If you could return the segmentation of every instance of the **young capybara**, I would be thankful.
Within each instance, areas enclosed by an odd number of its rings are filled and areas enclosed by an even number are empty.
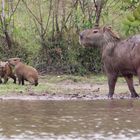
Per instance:
[[[2,77],[4,79],[4,83],[7,83],[8,79],[8,77],[12,78],[14,81],[15,84],[16,82],[16,77],[13,72],[13,70],[9,63],[7,62],[0,61],[0,83],[2,83]]]
[[[112,31],[111,27],[107,27],[99,28],[101,27],[96,27],[92,29],[88,29],[81,32],[79,38],[80,43],[85,47],[97,47],[101,49],[102,57],[102,62],[103,60],[105,70],[108,78],[109,92],[108,97],[111,98],[113,97],[115,86],[118,76],[123,76],[125,79],[127,83],[129,89],[131,93],[131,97],[134,98],[139,97],[139,96],[135,90],[134,88],[133,81],[133,75],[137,75],[140,82],[140,35],[135,35],[126,39],[120,39],[120,38],[117,34]]]
[[[38,84],[38,73],[36,69],[23,63],[20,58],[10,58],[8,61],[10,65],[15,66],[15,72],[17,76],[19,83],[20,84],[24,85],[24,80],[28,81],[33,85],[37,86]]]

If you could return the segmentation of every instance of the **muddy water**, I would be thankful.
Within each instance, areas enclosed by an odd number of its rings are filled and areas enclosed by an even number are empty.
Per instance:
[[[87,101],[24,101],[8,100],[6,101],[0,101],[0,139],[18,139],[16,140],[24,139],[28,140],[32,139],[37,140],[57,140],[55,139],[64,140],[69,140],[73,139],[78,140],[109,140],[114,139],[125,140],[129,139],[136,140],[140,139],[140,100],[123,100]]]

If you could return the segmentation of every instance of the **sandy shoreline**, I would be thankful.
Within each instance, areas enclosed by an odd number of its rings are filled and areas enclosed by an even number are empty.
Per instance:
[[[63,75],[59,76],[51,75],[46,75],[44,76],[40,76],[39,84],[37,87],[33,86],[29,86],[27,82],[24,86],[19,85],[17,84],[13,84],[12,81],[8,81],[8,83],[6,84],[1,84],[0,87],[0,100],[26,100],[30,101],[34,100],[59,101],[78,100],[76,101],[83,100],[111,100],[107,98],[108,91],[108,87],[107,80],[105,75],[92,75],[88,77],[87,76],[81,77],[83,76]],[[122,78],[120,78],[117,82],[113,99],[131,99],[130,93],[127,86],[126,81]],[[134,78],[134,85],[137,92],[140,96],[140,91],[139,82],[137,78]]]
[[[112,99],[108,99],[107,95],[100,95],[102,96],[88,94],[84,95],[86,94],[83,95],[79,94],[67,94],[63,95],[57,94],[47,94],[49,95],[45,94],[41,95],[31,94],[33,95],[4,95],[0,96],[0,100],[2,101],[3,100],[18,100],[33,101],[37,101],[35,100],[40,101],[74,101],[72,100],[76,101],[89,100],[91,101],[94,100],[92,101],[97,100],[110,100]],[[113,100],[120,99],[132,99],[129,94],[127,95],[122,96],[118,95],[114,95]],[[140,99],[140,98],[136,98],[136,99]]]

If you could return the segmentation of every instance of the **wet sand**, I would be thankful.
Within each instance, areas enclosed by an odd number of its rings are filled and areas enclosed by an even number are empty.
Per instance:
[[[26,95],[22,94],[24,95],[19,94],[5,95],[1,95],[0,98],[1,102],[3,100],[26,100],[31,101],[29,100],[33,101],[40,100],[45,101],[43,100],[50,101],[60,101],[75,100],[79,101],[79,100],[83,101],[81,100],[112,100],[110,99],[108,99],[107,95],[102,95],[104,94],[100,95],[94,94],[95,95],[91,94],[77,94],[79,93],[75,94],[60,94],[54,93],[52,94],[44,93],[41,95],[40,93],[39,95],[34,93],[32,94]],[[124,93],[124,94],[123,96],[123,92],[122,95],[114,95],[112,99],[128,99],[132,99],[129,94]],[[136,98],[136,99],[140,99],[140,98]]]
[[[39,86],[35,87],[33,86],[29,86],[27,82],[25,86],[18,86],[18,84],[12,89],[13,84],[11,83],[8,85],[6,85],[10,87],[2,87],[5,85],[0,85],[1,92],[2,92],[2,88],[6,88],[9,90],[5,93],[0,95],[0,99],[3,100],[54,100],[58,101],[71,100],[108,100],[107,93],[108,95],[108,86],[106,76],[93,76],[85,77],[67,76],[61,75],[63,76],[41,76]],[[121,79],[117,82],[116,87],[116,89],[114,94],[113,99],[131,99],[129,90],[128,89],[126,82],[122,79]],[[140,93],[140,90],[138,81],[135,77],[134,82],[134,84],[137,92]],[[18,90],[14,89],[18,88]],[[24,90],[21,89],[24,88]]]

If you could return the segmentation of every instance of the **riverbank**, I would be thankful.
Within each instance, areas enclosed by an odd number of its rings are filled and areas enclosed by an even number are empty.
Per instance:
[[[0,99],[3,100],[13,99],[14,100],[90,100],[105,99],[109,99],[107,98],[108,88],[107,79],[105,75],[93,75],[83,76],[63,75],[46,75],[44,76],[40,76],[39,80],[39,84],[37,87],[31,86],[26,82],[25,86],[20,86],[17,84],[13,84],[11,79],[9,79],[8,83],[4,85],[5,84],[0,84]],[[114,96],[115,99],[119,99],[130,98],[130,94],[126,83],[124,79],[123,78],[119,78],[117,84],[116,83],[116,88]],[[134,84],[136,89],[138,93],[140,93],[140,89],[138,85],[139,85],[137,78],[134,78]]]

